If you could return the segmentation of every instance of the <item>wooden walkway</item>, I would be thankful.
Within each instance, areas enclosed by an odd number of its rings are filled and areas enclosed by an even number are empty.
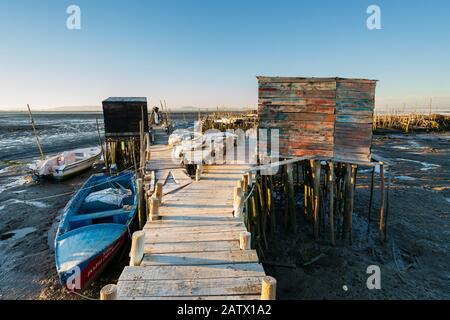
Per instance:
[[[261,287],[265,273],[254,250],[240,250],[239,235],[246,230],[242,219],[233,217],[233,190],[247,167],[240,165],[205,166],[200,181],[184,181],[185,185],[168,193],[164,192],[159,214],[162,220],[148,221],[144,229],[145,235],[144,256],[139,266],[126,267],[120,277],[117,286],[117,299],[259,299],[261,295]],[[169,186],[168,179],[163,172],[183,169],[167,162],[171,148],[163,145],[155,145],[148,167],[156,171],[154,175]]]

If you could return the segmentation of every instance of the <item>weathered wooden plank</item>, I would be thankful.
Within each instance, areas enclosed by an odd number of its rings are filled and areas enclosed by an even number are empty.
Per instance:
[[[162,233],[148,232],[145,236],[145,243],[171,242],[184,242],[207,241],[230,241],[239,239],[239,236],[242,231],[222,231],[221,233],[217,232],[207,233],[203,232],[191,233],[185,233],[171,234],[166,232]]]
[[[155,254],[174,253],[197,252],[225,251],[236,250],[240,250],[239,244],[239,240],[230,240],[224,241],[200,241],[172,242],[164,242],[146,243],[144,249],[145,253]]]
[[[118,296],[147,297],[164,297],[169,296],[173,297],[180,296],[210,296],[243,295],[254,295],[261,291],[262,276],[256,277],[221,278],[211,279],[195,279],[173,280],[149,281],[127,281],[120,284],[118,292]]]
[[[261,264],[257,263],[243,263],[241,264],[228,264],[214,265],[192,266],[166,266],[162,267],[158,266],[134,267],[126,266],[120,278],[120,281],[133,281],[156,280],[174,280],[191,279],[195,278],[200,279],[223,278],[252,277],[264,276],[264,270]]]
[[[175,228],[174,233],[189,233],[204,232],[208,233],[213,232],[228,231],[226,230],[237,231],[243,229],[245,227],[242,221],[237,221],[232,223],[211,224],[203,225],[184,225],[172,226]],[[153,223],[149,223],[145,225],[144,230],[149,230],[149,232],[157,233],[160,232],[168,232],[162,230],[161,226]]]
[[[241,250],[239,251],[224,251],[210,252],[206,255],[202,252],[173,253],[165,254],[145,254],[141,264],[142,266],[157,265],[213,265],[218,264],[241,263],[251,263],[253,262],[258,263],[258,258],[256,252],[252,250],[250,251]]]

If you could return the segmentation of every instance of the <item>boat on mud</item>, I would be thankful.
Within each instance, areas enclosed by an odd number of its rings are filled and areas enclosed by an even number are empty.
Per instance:
[[[52,178],[56,180],[62,180],[82,172],[92,167],[93,164],[99,159],[102,152],[101,147],[91,147],[89,148],[81,148],[69,151],[66,151],[47,159],[38,161],[35,165],[31,166],[31,168],[33,175],[36,179],[47,178]]]
[[[115,176],[110,176],[99,174],[91,176],[65,207],[57,232],[55,243],[55,257],[56,267],[62,286],[71,291],[83,291],[102,271],[124,247],[135,224],[138,205],[134,173],[127,171]]]

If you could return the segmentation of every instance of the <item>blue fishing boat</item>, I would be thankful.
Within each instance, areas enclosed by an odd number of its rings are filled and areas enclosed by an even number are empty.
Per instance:
[[[117,176],[109,176],[100,174],[91,176],[69,202],[66,206],[58,228],[55,243],[55,253],[56,267],[62,285],[71,291],[82,291],[97,277],[113,258],[126,244],[136,219],[137,207],[137,197],[134,173],[124,172]]]

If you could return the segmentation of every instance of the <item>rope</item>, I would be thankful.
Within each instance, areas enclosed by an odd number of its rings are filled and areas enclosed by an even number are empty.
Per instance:
[[[256,184],[257,183],[253,184],[252,188],[248,194],[244,201],[245,204],[249,198],[252,194],[255,188]]]
[[[70,294],[73,294],[78,296],[84,299],[94,301],[98,301],[99,299],[89,297],[80,293],[73,291],[69,291]]]

